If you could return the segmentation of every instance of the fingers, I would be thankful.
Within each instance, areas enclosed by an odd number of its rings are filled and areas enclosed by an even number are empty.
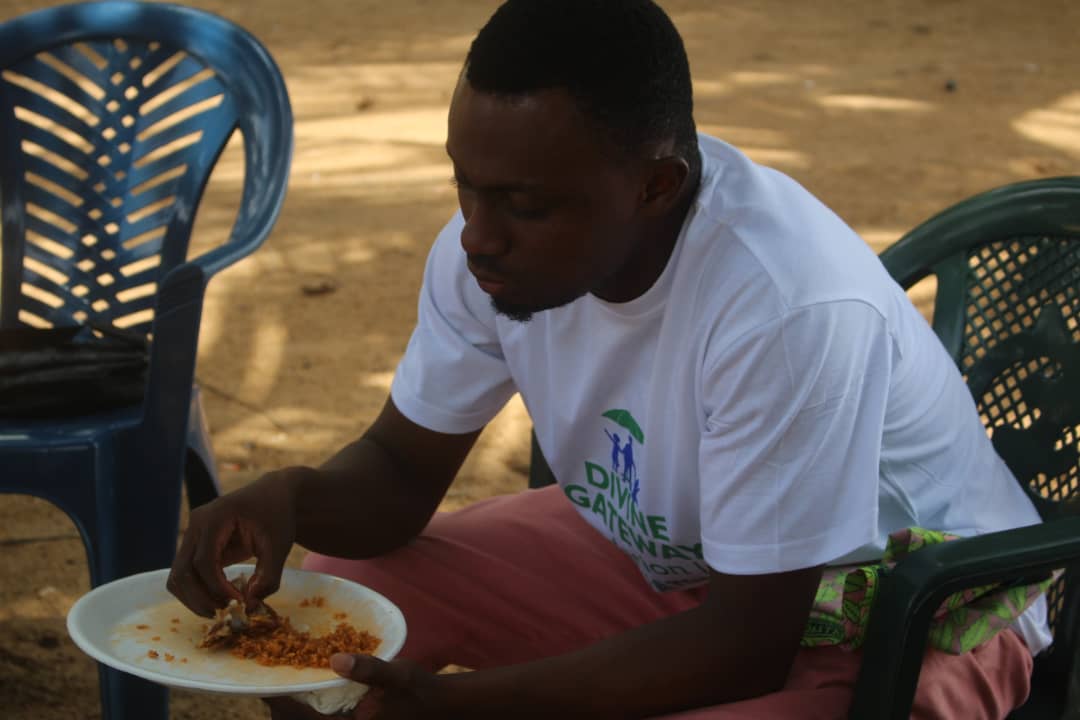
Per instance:
[[[398,659],[388,662],[369,655],[339,654],[332,655],[330,662],[332,669],[340,675],[357,682],[368,685],[370,689],[353,711],[353,720],[370,720],[376,718],[390,720],[443,717],[451,716],[439,692],[435,675],[425,671],[416,663],[403,659]]]
[[[192,512],[191,520],[173,564],[167,584],[167,589],[195,613],[208,617],[233,599],[251,605],[277,590],[294,534],[292,511],[280,493],[268,492],[266,485],[257,483],[218,499]],[[258,558],[256,569],[248,585],[247,596],[230,583],[224,572],[225,566],[254,556]]]
[[[230,544],[230,540],[236,533],[233,523],[229,522],[199,534],[191,565],[207,596],[212,600],[215,609],[225,606],[232,599],[243,601],[242,593],[230,583],[224,572],[225,563],[224,556],[225,547]]]
[[[355,656],[350,654],[340,653],[335,653],[330,660],[330,665],[333,670],[341,676],[352,679],[352,672],[355,666]]]
[[[261,699],[269,707],[271,720],[326,720],[326,716],[319,713],[310,707],[287,697],[272,697]]]
[[[409,685],[411,674],[411,667],[403,661],[387,662],[369,655],[339,653],[332,656],[330,662],[332,669],[340,675],[349,679],[386,690],[404,689]]]
[[[172,566],[166,582],[166,589],[178,599],[183,604],[197,614],[207,617],[207,606],[210,600],[205,595],[204,589],[194,587],[195,583],[190,572],[190,559],[193,552],[193,543],[190,532],[185,532],[180,546],[174,558]]]
[[[167,579],[166,588],[183,604],[195,613],[204,617],[213,617],[215,610],[228,604],[230,597],[219,585],[209,586],[196,571],[191,562],[178,557]],[[225,579],[225,585],[232,587]],[[238,593],[234,587],[233,592]]]
[[[256,567],[248,587],[248,597],[244,599],[250,606],[253,601],[261,600],[279,590],[281,577],[288,554],[289,546],[277,542],[265,534],[260,533],[251,538],[257,560]]]
[[[220,551],[216,549],[225,543],[232,532],[231,528],[219,528],[218,535],[225,537],[224,541],[215,538],[206,530],[207,524],[194,514],[175,557],[165,587],[193,612],[205,617],[212,617],[215,609],[223,607],[232,596],[240,600],[239,593],[228,581],[223,572]]]
[[[197,614],[206,617],[212,617],[215,609],[220,605],[195,571],[193,563],[197,542],[197,532],[190,527],[185,533],[172,565],[165,587],[183,604]]]
[[[363,695],[358,703],[351,711],[351,716],[353,720],[373,720],[380,717],[380,713],[383,709],[383,703],[384,691],[379,688],[372,687]]]

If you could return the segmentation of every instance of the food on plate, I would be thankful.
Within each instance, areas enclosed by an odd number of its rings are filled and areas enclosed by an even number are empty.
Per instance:
[[[254,660],[264,666],[286,665],[299,668],[311,667],[328,668],[330,657],[336,653],[372,654],[382,641],[370,633],[359,630],[347,623],[339,623],[329,634],[317,636],[294,629],[287,617],[283,617],[280,626],[266,633],[256,631],[237,634],[229,650],[234,656]]]
[[[279,626],[281,621],[276,612],[266,603],[261,602],[249,613],[244,605],[235,599],[231,599],[225,608],[216,609],[214,622],[209,626],[199,648],[211,648],[231,644],[237,635],[244,632],[257,633],[271,631]],[[248,580],[243,574],[231,582],[237,589],[246,594]]]
[[[370,654],[379,647],[381,640],[373,634],[357,629],[347,622],[341,621],[327,635],[316,635],[294,628],[289,617],[279,614],[263,601],[249,612],[242,603],[233,599],[227,606],[216,611],[214,623],[209,626],[199,647],[206,649],[227,649],[235,657],[253,660],[264,666],[289,666],[299,668],[329,668],[329,658],[336,653],[357,653]],[[321,595],[300,601],[300,607],[325,608],[326,600]],[[241,576],[232,582],[243,593],[246,589],[247,578]],[[343,613],[334,613],[334,620],[342,620],[347,616]]]

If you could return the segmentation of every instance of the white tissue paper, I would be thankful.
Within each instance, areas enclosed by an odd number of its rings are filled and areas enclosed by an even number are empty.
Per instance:
[[[359,702],[369,689],[367,685],[351,681],[346,684],[317,691],[312,691],[296,694],[290,697],[297,701],[308,705],[320,713],[328,715],[339,714],[353,709]]]

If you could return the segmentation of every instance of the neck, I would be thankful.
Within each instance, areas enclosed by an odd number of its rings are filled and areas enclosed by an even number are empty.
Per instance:
[[[700,182],[700,171],[687,179],[680,197],[670,212],[661,217],[650,227],[645,227],[635,242],[636,248],[627,263],[617,270],[603,286],[594,290],[592,294],[605,301],[615,303],[628,302],[642,295],[654,284],[664,271],[674,249],[686,218],[697,194]]]

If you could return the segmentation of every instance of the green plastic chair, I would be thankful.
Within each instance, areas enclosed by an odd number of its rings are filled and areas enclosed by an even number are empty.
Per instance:
[[[1044,521],[1041,525],[969,538],[922,549],[897,565],[884,581],[868,627],[863,660],[849,717],[859,720],[908,718],[932,615],[945,597],[958,590],[990,582],[1023,582],[1046,577],[1052,569],[1066,569],[1047,594],[1054,645],[1036,659],[1031,698],[1010,718],[1062,718],[1075,693],[1080,545],[1080,519],[1076,512],[1080,482],[1080,177],[1066,177],[1019,183],[986,192],[951,207],[914,229],[881,255],[881,261],[905,289],[931,274],[938,278],[932,326],[964,374],[995,447],[1033,499]]]

